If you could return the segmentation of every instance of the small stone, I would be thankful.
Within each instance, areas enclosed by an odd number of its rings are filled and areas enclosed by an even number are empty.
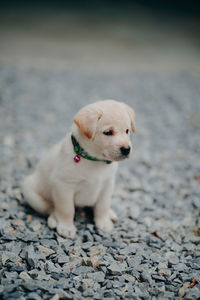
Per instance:
[[[33,281],[35,280],[29,280],[25,281],[22,285],[26,290],[31,291],[36,291],[38,289],[38,285]]]
[[[129,218],[137,219],[140,215],[141,211],[139,206],[138,205],[134,205],[134,206],[127,207],[127,214]]]
[[[25,225],[23,220],[19,219],[16,219],[12,221],[12,224],[15,226],[24,226]]]
[[[9,207],[8,203],[4,202],[3,202],[1,203],[0,204],[0,210],[2,210],[6,211],[10,208]]]
[[[15,263],[11,265],[10,270],[12,272],[16,272],[14,271],[18,272],[21,272],[27,269],[26,268],[26,267],[23,263],[23,265],[19,262],[17,263]]]
[[[89,232],[91,231],[87,231],[84,233],[83,240],[85,243],[85,244],[88,243],[94,244],[92,243],[94,239],[93,240],[93,235]],[[84,248],[84,245],[83,246]]]
[[[177,256],[172,252],[167,252],[166,254],[166,258],[167,258],[170,264],[175,265],[173,264],[178,264],[179,262],[179,260]]]
[[[26,247],[25,253],[25,257],[30,267],[35,268],[37,264],[38,260],[35,254],[34,250],[33,245],[29,245],[31,246]]]
[[[85,290],[89,288],[92,288],[94,286],[94,282],[92,278],[86,278],[82,279],[82,284],[83,290]]]
[[[149,295],[145,287],[141,285],[139,286],[135,286],[134,289],[135,289],[135,293],[137,296],[137,297],[141,298],[145,298],[149,297]]]
[[[67,292],[62,290],[62,291],[59,292],[59,295],[61,299],[72,299],[72,296],[68,293]]]
[[[165,282],[166,280],[164,276],[157,275],[155,274],[150,275],[153,277],[151,278],[157,281],[161,281]]]
[[[172,281],[179,284],[183,283],[182,282],[180,279],[176,278]]]
[[[48,239],[41,239],[40,242],[41,245],[47,248],[55,250],[56,248],[57,250],[57,244],[56,240],[50,239],[46,238]]]
[[[59,300],[60,298],[59,294],[55,294],[52,298],[49,299],[51,300]]]
[[[2,293],[2,294],[7,295],[5,294],[10,294],[11,292],[16,291],[16,287],[17,287],[15,283],[11,284],[9,284],[5,286],[4,287]]]
[[[42,300],[42,298],[37,294],[39,293],[36,293],[32,292],[28,294],[28,299],[33,300]],[[21,298],[18,299],[21,300]],[[26,297],[25,299],[27,299]]]
[[[68,293],[65,291],[63,290],[59,292],[59,295],[60,299],[72,299],[72,296]]]
[[[60,288],[57,293],[51,298],[49,299],[52,300],[67,299],[72,299],[72,296],[68,294],[68,293],[63,290],[60,291]],[[55,288],[54,291],[56,290]]]
[[[12,272],[10,272],[4,271],[4,276],[10,280],[10,279],[14,280],[18,277],[18,273],[16,271]]]
[[[183,282],[187,282],[190,281],[191,277],[191,275],[186,273],[180,273],[180,277]]]
[[[39,273],[38,269],[33,269],[28,272],[28,273],[31,277],[32,279],[36,279],[38,277],[38,273]]]
[[[82,264],[85,265],[93,267],[95,270],[99,265],[99,260],[97,256],[92,256],[90,257],[84,258]]]
[[[61,254],[57,256],[57,261],[59,264],[63,264],[69,262],[69,256],[62,254]]]
[[[49,281],[51,279],[51,275],[48,275],[41,272],[38,272],[37,277],[36,276],[37,280],[44,281]]]
[[[111,274],[117,276],[115,275],[119,275],[123,272],[122,271],[120,267],[117,263],[112,263],[109,267],[108,265],[108,269]]]
[[[115,260],[120,261],[122,262],[124,259],[124,257],[122,256],[115,256]]]
[[[14,147],[15,141],[13,136],[9,135],[8,135],[4,137],[3,142],[4,145],[9,147],[12,148]]]
[[[76,266],[80,266],[82,263],[82,257],[76,256],[71,256],[70,258],[70,262],[64,264],[64,266],[71,265]]]
[[[200,265],[199,265],[195,263],[190,263],[190,267],[193,269],[198,270],[200,270]]]
[[[47,272],[50,273],[60,273],[62,272],[62,268],[58,265],[55,266],[51,261],[47,261],[49,262],[46,262],[44,267]]]
[[[186,299],[191,300],[199,300],[200,295],[200,291],[198,286],[197,288],[196,286],[194,287],[189,289],[186,295],[185,296]]]
[[[174,272],[173,273],[170,277],[169,279],[172,280],[174,280],[177,276],[178,273],[176,271]]]
[[[173,267],[174,269],[175,270],[179,272],[187,272],[188,268],[184,263],[179,263]]]
[[[19,278],[20,278],[24,280],[28,280],[32,278],[28,275],[28,273],[24,271],[23,271],[19,274]]]
[[[76,275],[82,274],[86,274],[93,271],[93,268],[88,266],[82,266],[78,267],[72,270],[72,273]]]
[[[162,257],[160,254],[157,253],[152,253],[151,258],[152,261],[157,263],[164,262],[167,260],[163,258]]]
[[[141,263],[142,257],[134,257],[136,258],[131,258],[127,260],[127,263],[130,268],[137,268]]]
[[[135,281],[135,277],[129,274],[124,274],[122,275],[125,280],[125,281],[134,283]]]
[[[157,267],[159,270],[162,269],[166,269],[168,266],[168,262],[164,261],[166,262],[159,262],[159,263]]]
[[[37,245],[37,248],[40,252],[41,253],[46,257],[50,256],[51,255],[56,253],[57,252],[52,249],[45,247],[41,245]]]
[[[152,280],[151,276],[151,272],[149,272],[146,270],[142,271],[142,272],[140,276],[141,281],[147,282],[145,281],[151,282]]]
[[[192,243],[186,243],[184,244],[182,249],[188,251],[192,251],[193,252],[195,250],[196,246]]]
[[[14,253],[6,251],[4,251],[1,255],[1,261],[3,266],[5,265],[7,261],[11,261],[14,262],[18,259],[20,258]]]
[[[167,268],[164,268],[159,270],[159,274],[165,276],[169,276],[167,277],[171,276],[171,270]]]
[[[82,249],[86,250],[91,248],[93,244],[93,242],[88,242],[90,241],[83,243],[82,245]]]
[[[107,248],[101,245],[97,245],[99,246],[92,246],[90,249],[90,256],[104,255],[106,252]]]
[[[181,248],[183,247],[177,244],[178,243],[173,243],[171,247],[171,251],[172,250],[176,252],[181,252],[183,248]]]
[[[42,225],[40,221],[38,220],[33,220],[29,225],[30,228],[35,232],[36,232],[40,229]]]
[[[102,299],[115,300],[116,298],[114,292],[110,290],[106,291],[105,291],[103,295]]]
[[[135,245],[133,244],[134,245],[129,245],[124,248],[120,250],[120,254],[123,255],[127,256],[128,255],[132,255],[136,253],[137,249]]]
[[[99,272],[92,273],[88,273],[87,276],[87,277],[92,279],[97,282],[104,282],[105,278],[105,274],[101,271],[97,271]]]
[[[188,289],[190,283],[189,282],[185,282],[181,288],[180,288],[178,292],[178,296],[181,298],[184,297]]]
[[[92,297],[94,294],[94,292],[92,288],[89,288],[83,292],[83,296],[86,297]]]
[[[72,299],[76,298],[74,299],[80,299],[81,297],[81,295],[79,291],[75,288],[70,288],[70,291],[73,295]]]

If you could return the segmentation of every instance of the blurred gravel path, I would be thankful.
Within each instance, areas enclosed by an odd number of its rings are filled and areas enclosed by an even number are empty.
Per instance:
[[[200,77],[184,73],[165,75],[157,73],[125,73],[118,75],[85,74],[62,70],[41,70],[30,68],[0,67],[0,74],[0,295],[1,299],[120,299],[198,299],[200,295],[200,124]],[[137,133],[133,138],[135,152],[132,159],[120,164],[115,192],[113,199],[113,207],[119,215],[119,219],[115,226],[115,231],[110,235],[105,235],[95,229],[90,210],[78,211],[76,215],[77,236],[75,241],[59,237],[57,233],[47,228],[46,219],[38,215],[21,201],[20,185],[23,177],[33,170],[43,150],[59,140],[68,130],[76,111],[86,103],[107,98],[112,98],[127,102],[135,109],[137,117]]]

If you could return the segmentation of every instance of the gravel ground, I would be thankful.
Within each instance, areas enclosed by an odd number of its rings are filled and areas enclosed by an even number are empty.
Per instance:
[[[0,247],[0,299],[7,299],[127,299],[198,299],[200,295],[200,217],[200,158],[200,77],[184,73],[170,75],[144,72],[103,75],[79,73],[63,70],[40,70],[35,68],[1,67],[0,72]],[[119,217],[112,235],[103,234],[95,228],[90,208],[77,212],[75,222],[78,229],[76,239],[72,240],[59,237],[56,232],[48,229],[46,218],[40,216],[23,202],[20,187],[22,179],[33,170],[43,150],[59,140],[68,131],[75,112],[86,103],[105,98],[113,98],[127,102],[135,109],[137,117],[137,134],[132,138],[135,149],[134,155],[130,160],[120,164],[116,180],[116,186],[112,204]]]

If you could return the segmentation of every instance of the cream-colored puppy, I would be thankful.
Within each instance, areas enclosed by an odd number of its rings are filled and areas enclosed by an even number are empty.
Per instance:
[[[135,132],[135,115],[133,110],[126,104],[112,100],[104,100],[88,105],[80,110],[75,117],[71,132],[62,140],[46,153],[37,167],[34,173],[26,178],[23,185],[23,190],[25,199],[29,204],[33,208],[40,213],[49,214],[48,221],[48,225],[51,229],[56,228],[58,233],[64,237],[75,237],[76,229],[73,223],[75,210],[75,206],[92,206],[94,209],[94,218],[96,226],[103,231],[110,232],[113,227],[112,220],[116,219],[115,213],[111,210],[110,205],[113,188],[115,174],[117,166],[117,162],[129,157],[131,150],[130,131]]]

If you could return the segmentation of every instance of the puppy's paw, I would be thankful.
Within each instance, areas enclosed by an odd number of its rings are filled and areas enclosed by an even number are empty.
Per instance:
[[[101,230],[108,233],[112,231],[113,229],[113,224],[110,218],[111,217],[106,217],[108,218],[96,219],[95,221],[96,227]]]
[[[53,215],[51,214],[48,218],[47,223],[49,228],[51,229],[55,229],[57,225],[57,222]]]
[[[117,216],[115,212],[110,208],[109,212],[109,216],[112,221],[115,222],[117,221]]]
[[[62,223],[58,223],[57,226],[57,230],[58,234],[62,236],[62,237],[69,238],[74,238],[76,233],[76,227],[74,225],[68,226]]]

